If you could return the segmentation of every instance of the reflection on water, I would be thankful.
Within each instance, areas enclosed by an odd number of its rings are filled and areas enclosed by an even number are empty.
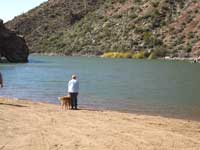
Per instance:
[[[79,57],[31,56],[29,64],[1,64],[0,69],[3,75],[5,87],[0,90],[0,96],[13,97],[51,103],[58,103],[57,98],[58,97],[66,94],[67,86],[67,82],[74,73],[78,75],[80,82],[80,91],[79,104],[83,107],[94,107],[100,109],[108,109],[131,112],[144,113],[177,117],[187,117],[196,119],[200,119],[200,94],[199,90],[200,78],[200,65],[183,62],[152,60],[138,60],[116,59],[110,59]]]

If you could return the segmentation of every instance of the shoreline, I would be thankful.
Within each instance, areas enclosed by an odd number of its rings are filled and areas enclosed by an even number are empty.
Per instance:
[[[116,149],[121,150],[145,150],[143,149],[152,150],[156,149],[160,150],[164,149],[169,150],[173,149],[176,150],[182,149],[193,150],[198,150],[200,146],[200,122],[194,121],[189,121],[178,119],[166,118],[158,116],[151,116],[116,112],[112,111],[101,111],[85,109],[77,110],[71,110],[61,111],[59,106],[52,104],[35,102],[20,100],[4,99],[0,98],[0,149],[23,149],[46,150],[50,149],[54,150],[61,149],[68,149],[75,150],[79,149],[90,150],[96,149],[99,150],[105,149],[104,150]]]
[[[81,54],[75,53],[71,55],[66,55],[62,53],[55,53],[51,52],[53,53],[30,53],[29,56],[31,55],[36,56],[73,56],[71,57],[76,56],[90,57],[100,57],[100,55],[88,54],[83,54],[85,55]]]
[[[79,105],[78,110],[90,110],[100,112],[110,112],[126,114],[132,115],[130,114],[137,115],[142,115],[152,117],[159,117],[169,119],[174,119],[186,121],[190,122],[191,121],[199,122],[200,124],[200,119],[193,118],[187,117],[182,117],[174,115],[174,116],[166,114],[161,114],[153,112],[149,113],[132,111],[124,110],[110,109],[94,107],[90,107],[83,105]],[[38,101],[33,100],[29,99],[24,99],[9,97],[1,97],[0,95],[0,100],[7,100],[12,101],[29,103],[42,104],[53,105],[57,107],[60,107],[60,104],[58,103],[43,102],[38,100]]]
[[[150,112],[146,113],[148,112],[136,111],[123,110],[108,108],[104,108],[92,106],[89,107],[85,105],[79,105],[79,110],[90,110],[103,112],[102,111],[114,112],[128,114],[138,115],[142,115],[154,117],[160,117],[172,119],[178,119],[186,121],[195,121],[200,122],[200,118],[190,117],[174,115],[167,114],[163,114],[155,112]],[[23,99],[11,97],[1,97],[0,95],[0,100],[3,99],[7,99],[17,101],[22,101],[26,102],[35,103],[47,104],[54,105],[59,107],[61,105],[58,103],[43,102],[38,100],[37,101],[35,100],[27,99]]]
[[[171,57],[173,58],[167,57],[163,57],[165,58],[157,58],[163,60],[176,61],[186,61],[192,63],[200,63],[199,61],[195,62],[193,62],[197,60],[196,59],[195,57],[184,58],[180,57]]]
[[[100,55],[88,54],[76,54],[76,53],[71,55],[67,55],[60,53],[32,53],[28,56],[32,55],[35,56],[70,56],[72,57],[77,56],[88,57],[92,57],[105,58]],[[192,63],[200,63],[200,61],[195,61],[198,59],[195,57],[186,57],[188,58],[184,57],[170,57],[166,56],[166,57],[155,58],[158,60],[162,60],[173,61],[186,61]],[[136,60],[138,59],[130,58],[120,58],[123,59],[132,59]],[[109,58],[112,59],[118,59],[116,58]],[[148,60],[148,58],[145,59]]]
[[[173,116],[175,117],[173,117],[169,115],[161,115],[152,113],[148,114],[143,112],[144,113],[140,112],[132,112],[120,110],[110,109],[94,107],[88,107],[81,105],[83,106],[78,107],[78,110],[88,110],[100,112],[108,112],[119,113],[131,115],[139,115],[153,117],[159,117],[169,119],[181,120],[191,122],[189,121],[199,122],[200,124],[200,119],[185,118],[183,117],[184,118]],[[12,102],[26,103],[41,104],[48,105],[52,105],[58,107],[60,107],[60,104],[46,102],[36,101],[28,99],[23,99],[7,97],[1,97],[0,95],[0,101],[4,101],[8,100],[10,102],[14,101]],[[71,111],[73,111],[72,109]]]

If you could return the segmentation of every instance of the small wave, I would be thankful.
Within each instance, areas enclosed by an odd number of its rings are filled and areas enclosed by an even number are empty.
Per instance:
[[[8,99],[19,100],[19,98],[6,96],[0,96],[0,98],[4,99]]]

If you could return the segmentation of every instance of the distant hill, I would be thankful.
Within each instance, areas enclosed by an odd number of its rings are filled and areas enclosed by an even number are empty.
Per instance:
[[[154,51],[157,56],[160,57],[167,55],[174,57],[192,57],[200,54],[200,2],[196,0],[50,0],[22,15],[21,15],[6,23],[6,26],[12,30],[14,30],[20,34],[24,35],[31,52],[50,53],[57,53],[67,55],[77,54],[82,55],[99,55],[105,52],[124,52],[147,51]]]

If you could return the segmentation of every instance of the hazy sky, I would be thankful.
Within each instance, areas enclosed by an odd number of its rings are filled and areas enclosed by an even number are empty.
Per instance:
[[[48,0],[1,0],[0,7],[0,19],[3,19],[4,21],[5,22],[12,19],[16,16],[28,11],[29,10],[33,8],[46,1]]]

